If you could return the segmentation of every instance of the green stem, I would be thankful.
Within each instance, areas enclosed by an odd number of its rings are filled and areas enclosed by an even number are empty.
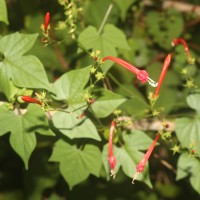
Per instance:
[[[109,6],[103,19],[97,33],[99,34],[97,35],[100,35],[108,18],[113,7],[113,6],[112,2]]]
[[[5,58],[4,54],[1,52],[0,53],[0,62],[2,62]]]

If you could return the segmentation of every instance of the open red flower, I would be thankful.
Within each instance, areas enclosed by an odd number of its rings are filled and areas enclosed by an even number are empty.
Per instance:
[[[114,170],[116,165],[116,157],[114,156],[113,149],[113,137],[114,131],[116,124],[117,123],[113,120],[111,124],[110,132],[109,136],[108,151],[108,161],[110,166],[111,172],[110,176],[111,175],[114,179],[115,178],[115,174]]]
[[[167,72],[168,68],[170,64],[172,55],[170,54],[168,54],[164,61],[161,73],[160,74],[158,84],[156,88],[156,90],[154,94],[154,98],[156,98],[159,94],[160,89],[165,76]]]
[[[50,22],[50,14],[48,11],[45,16],[44,23],[44,33],[47,34],[48,27]]]
[[[149,158],[152,153],[152,151],[153,151],[156,144],[156,143],[160,137],[160,133],[158,133],[156,137],[145,154],[143,158],[136,167],[136,171],[133,177],[133,181],[132,182],[133,184],[136,179],[139,173],[143,172],[146,164],[149,159]]]
[[[36,99],[29,96],[23,96],[21,97],[24,102],[31,103],[36,103],[34,104],[42,105],[42,102]]]
[[[118,58],[111,56],[107,56],[103,58],[102,61],[103,62],[107,60],[111,60],[119,64],[130,71],[137,75],[137,79],[139,80],[143,83],[147,82],[148,80],[148,82],[151,86],[156,87],[157,85],[156,81],[155,83],[152,79],[150,79],[149,75],[146,70],[141,70],[127,62],[119,58]]]

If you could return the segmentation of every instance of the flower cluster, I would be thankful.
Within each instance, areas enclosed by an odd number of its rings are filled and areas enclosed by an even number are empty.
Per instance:
[[[151,86],[156,87],[154,94],[151,95],[150,99],[151,103],[156,101],[159,96],[160,89],[165,77],[169,67],[171,63],[172,55],[170,52],[166,57],[163,63],[162,69],[159,78],[158,83],[152,80],[146,70],[141,70],[129,63],[119,58],[118,58],[111,56],[107,56],[102,59],[102,63],[108,60],[110,60],[117,63],[122,66],[136,75],[138,80],[142,83],[148,82]],[[156,136],[154,140],[146,152],[144,156],[140,162],[138,164],[136,168],[136,172],[134,174],[132,183],[135,183],[134,182],[137,177],[139,173],[143,172],[148,161],[155,147],[155,146],[161,135],[162,131],[156,135]],[[113,144],[113,138],[114,130],[116,126],[116,122],[114,119],[111,124],[109,139],[108,146],[108,161],[110,166],[111,172],[111,176],[115,177],[115,171],[114,171],[117,161],[115,155],[114,157],[112,142]],[[184,49],[188,57],[189,62],[193,64],[192,60],[193,61],[191,56],[186,42],[182,38],[178,38],[173,40],[172,44],[175,46],[181,43],[184,47]],[[169,138],[171,137],[171,132],[170,133],[169,131],[162,135],[164,136],[162,137]],[[195,149],[191,149],[191,154],[195,154]],[[167,126],[169,125],[165,125],[164,130],[169,127]]]

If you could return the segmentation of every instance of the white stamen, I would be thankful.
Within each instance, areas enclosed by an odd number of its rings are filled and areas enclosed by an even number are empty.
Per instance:
[[[152,80],[151,78],[147,77],[147,80],[149,84],[153,87],[157,87],[158,83]]]

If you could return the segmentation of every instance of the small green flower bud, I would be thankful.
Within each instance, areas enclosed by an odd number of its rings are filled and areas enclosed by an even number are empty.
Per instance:
[[[97,80],[100,80],[104,78],[104,74],[101,72],[97,72],[95,76]]]
[[[61,30],[62,30],[66,29],[66,23],[63,21],[59,21],[58,24],[58,29]]]
[[[185,68],[183,69],[181,69],[181,74],[186,75],[188,72],[189,71]]]
[[[93,65],[90,69],[90,73],[93,74],[95,74],[96,70],[96,69]]]

